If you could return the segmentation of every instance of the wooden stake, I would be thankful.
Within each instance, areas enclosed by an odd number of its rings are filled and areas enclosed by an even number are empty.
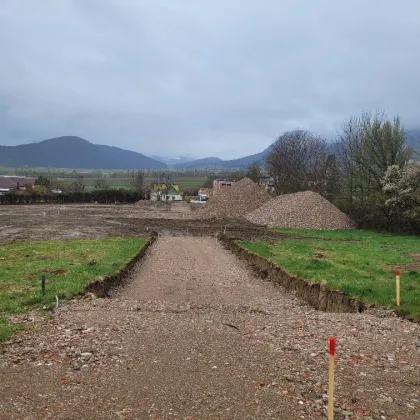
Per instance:
[[[397,306],[400,306],[400,271],[398,270],[396,270],[396,302]]]
[[[335,357],[335,337],[331,337],[329,342],[330,346],[329,357],[329,378],[328,401],[328,420],[334,420],[334,379]]]
[[[42,296],[45,296],[46,292],[46,290],[44,289],[46,289],[45,285],[46,281],[46,275],[44,274],[42,274],[41,279],[41,288]]]

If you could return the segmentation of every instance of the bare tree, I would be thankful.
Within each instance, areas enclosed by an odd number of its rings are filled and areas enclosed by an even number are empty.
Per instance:
[[[328,149],[326,141],[320,137],[310,132],[303,130],[295,130],[282,134],[275,143],[273,149],[266,158],[266,166],[268,171],[274,182],[274,187],[277,194],[293,193],[298,191],[311,190],[322,192],[325,190],[325,168],[328,155]]]
[[[75,179],[70,185],[68,189],[71,192],[83,192],[85,189],[84,179],[83,175],[79,174],[78,173],[74,171],[76,175]]]
[[[262,170],[261,166],[262,166],[260,161],[255,161],[248,167],[246,175],[249,178],[253,181],[257,183],[259,183],[262,171],[261,168]]]
[[[144,196],[146,192],[145,184],[144,175],[143,171],[137,170],[139,171],[133,171],[128,175],[130,176],[129,181],[130,183],[134,188],[140,195]]]
[[[103,178],[99,178],[95,180],[94,184],[94,188],[100,190],[107,189],[108,187],[108,185],[105,179]]]

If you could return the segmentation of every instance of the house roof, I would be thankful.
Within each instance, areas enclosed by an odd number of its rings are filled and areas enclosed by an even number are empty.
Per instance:
[[[179,185],[179,182],[172,180],[155,180],[151,182],[153,183],[151,184],[170,184]]]
[[[3,189],[8,189],[12,188],[16,185],[13,181],[8,178],[4,177],[0,177],[0,188]]]
[[[0,176],[0,188],[4,189],[8,188],[10,189],[15,187],[16,189],[18,182],[20,186],[25,186],[30,185],[31,187],[34,183],[34,179],[32,178],[21,177],[7,176]]]
[[[171,186],[167,189],[167,195],[180,195],[180,194],[176,189]]]

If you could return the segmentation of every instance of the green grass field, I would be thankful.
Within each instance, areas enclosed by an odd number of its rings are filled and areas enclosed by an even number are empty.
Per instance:
[[[123,178],[104,178],[106,183],[107,187],[117,189],[131,189],[132,187],[127,179]],[[87,191],[91,191],[95,189],[95,182],[98,178],[84,178],[83,182]],[[76,180],[73,178],[62,178],[58,180],[64,185],[67,186],[73,183]]]
[[[283,230],[279,231],[305,237],[305,239],[286,239],[272,243],[262,242],[241,242],[241,245],[252,252],[259,254],[283,267],[289,272],[306,279],[318,282],[326,279],[330,287],[340,289],[352,296],[358,296],[367,302],[396,309],[395,296],[395,268],[401,268],[401,301],[400,312],[420,320],[420,237],[391,235],[358,230],[336,231]]]
[[[179,177],[174,180],[179,183],[182,191],[188,191],[194,189],[199,189],[205,183],[206,179],[205,177],[200,177]],[[122,188],[127,189],[133,188],[132,187],[129,182],[126,178],[103,178],[106,183],[108,187],[118,189]],[[86,187],[86,190],[91,191],[94,189],[95,182],[98,178],[84,178],[83,181]],[[69,185],[76,179],[72,178],[61,178],[60,181],[65,185]],[[146,177],[145,180],[146,185],[148,185],[156,179],[152,177]]]
[[[111,238],[109,239],[82,239],[63,241],[23,242],[0,243],[0,341],[6,340],[15,328],[7,323],[7,316],[13,314],[20,314],[36,308],[51,307],[55,304],[55,295],[60,299],[69,299],[83,292],[84,288],[91,280],[118,272],[133,258],[146,243],[146,238]],[[46,274],[46,294],[42,297],[41,288],[41,275]]]

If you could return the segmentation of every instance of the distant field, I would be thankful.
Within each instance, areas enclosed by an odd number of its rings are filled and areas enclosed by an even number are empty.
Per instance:
[[[0,175],[16,175],[16,170],[26,175],[36,177],[42,174],[58,179],[65,185],[71,184],[76,179],[71,177],[74,172],[84,175],[84,183],[88,191],[93,190],[96,179],[104,179],[109,187],[119,189],[121,188],[128,189],[132,187],[125,175],[128,171],[103,169],[98,170],[86,169],[53,168],[41,167],[8,167],[0,166]],[[182,191],[187,191],[201,188],[207,179],[205,171],[199,174],[185,175],[181,172],[179,177],[175,171],[169,170],[144,171],[146,184],[149,184],[160,177],[169,175],[172,180],[179,183]],[[111,178],[110,174],[117,174],[119,178]],[[102,173],[102,178],[97,178],[93,176]]]
[[[420,320],[420,238],[412,236],[401,236],[357,230],[328,231],[294,230],[289,229],[280,231],[306,237],[303,239],[286,239],[270,243],[266,242],[241,242],[242,246],[251,251],[261,255],[285,268],[289,272],[309,280],[319,282],[325,279],[331,287],[341,289],[351,296],[358,296],[367,302],[371,302],[380,305],[396,308],[395,297],[395,268],[401,268],[401,302],[400,311]]]
[[[119,189],[121,188],[128,189],[132,188],[127,179],[123,178],[103,178],[105,181],[108,187],[113,188]],[[83,182],[84,182],[87,190],[90,191],[94,189],[95,181],[99,178],[84,178]],[[76,180],[73,178],[59,178],[59,181],[65,185],[69,185]]]
[[[48,307],[54,305],[56,295],[60,299],[68,299],[82,292],[87,284],[95,278],[112,274],[123,268],[145,244],[146,239],[136,238],[88,239],[68,240],[69,241],[20,242],[0,243],[0,341],[6,340],[16,327],[7,323],[7,315],[24,313],[34,308],[42,308],[43,304]],[[42,298],[41,291],[41,273],[47,274],[46,295]]]
[[[75,169],[65,168],[59,168],[37,167],[8,167],[0,165],[0,175],[16,175],[16,170],[24,172],[45,173],[51,172],[52,173],[57,173],[70,174],[74,171],[82,173],[91,173],[95,171],[99,171],[104,174],[108,174],[116,171],[110,169],[102,170],[96,170],[79,168]]]
[[[206,180],[206,177],[178,177],[174,180],[180,183],[181,190],[186,191],[193,189],[199,189],[203,185]],[[131,186],[127,178],[102,178],[110,188],[125,188],[129,189]],[[95,181],[99,178],[84,178],[84,182],[87,190],[94,190]],[[62,178],[58,179],[64,184],[67,185],[71,184],[76,179],[72,178]],[[149,184],[155,180],[155,177],[146,177],[145,180],[146,184]]]

